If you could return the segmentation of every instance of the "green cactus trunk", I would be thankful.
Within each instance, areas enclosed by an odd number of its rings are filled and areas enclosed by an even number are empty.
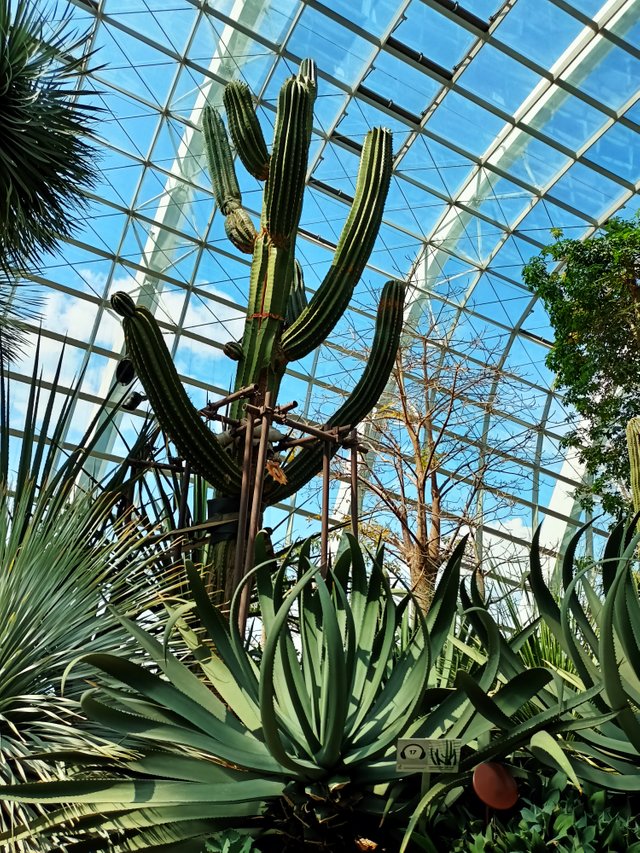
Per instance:
[[[629,420],[626,429],[626,435],[630,466],[630,481],[634,513],[640,513],[640,417],[634,417]]]
[[[275,402],[288,363],[304,357],[326,339],[344,312],[368,260],[380,226],[392,171],[391,134],[380,127],[368,132],[363,147],[353,202],[339,239],[333,263],[311,301],[307,303],[302,270],[295,259],[295,243],[302,207],[317,85],[314,63],[305,59],[297,75],[285,81],[279,96],[272,149],[269,155],[248,87],[235,81],[226,86],[224,100],[231,138],[241,162],[254,177],[265,182],[259,230],[243,206],[227,129],[217,110],[206,106],[203,115],[203,131],[215,202],[225,219],[226,234],[239,251],[252,253],[247,312],[242,340],[224,344],[224,352],[238,364],[234,390],[256,385],[258,390],[253,402],[261,406],[268,391]],[[184,391],[153,316],[124,293],[113,296],[112,305],[123,318],[127,349],[161,426],[190,465],[214,487],[219,498],[239,499],[242,481],[242,442],[223,450],[222,442],[203,422]],[[385,284],[379,306],[373,347],[361,380],[326,426],[355,426],[375,406],[391,371],[397,349],[403,314],[404,285],[398,281]],[[281,466],[287,484],[266,480],[262,505],[272,504],[293,494],[322,469],[322,446],[320,441],[296,453]],[[234,542],[224,538],[214,547],[214,564],[209,570],[227,599],[233,591],[230,581]],[[230,416],[242,421],[245,401],[239,399],[232,404]]]

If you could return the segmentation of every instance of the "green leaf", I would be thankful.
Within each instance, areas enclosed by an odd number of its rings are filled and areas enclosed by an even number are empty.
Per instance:
[[[550,759],[551,764],[564,773],[581,794],[583,792],[577,776],[569,760],[556,739],[546,731],[542,730],[535,733],[531,738],[529,742],[529,746],[530,750],[533,754],[543,758],[546,764]]]

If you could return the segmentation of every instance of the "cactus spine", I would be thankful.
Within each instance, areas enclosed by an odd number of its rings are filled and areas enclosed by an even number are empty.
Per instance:
[[[243,83],[229,83],[223,96],[232,141],[245,168],[265,184],[259,231],[244,210],[227,130],[217,110],[206,106],[203,115],[203,131],[215,202],[224,218],[227,235],[239,250],[252,252],[247,313],[242,341],[225,345],[227,355],[237,361],[235,390],[257,384],[259,403],[270,390],[274,401],[288,362],[302,358],[325,340],[346,308],[371,253],[380,225],[392,171],[391,134],[380,127],[369,132],[364,142],[353,202],[339,239],[333,263],[311,301],[307,303],[302,271],[293,254],[302,207],[317,85],[314,62],[305,59],[297,75],[284,82],[278,101],[272,150],[268,152],[248,88]],[[124,294],[115,294],[111,303],[123,319],[128,352],[161,424],[194,471],[201,473],[223,497],[238,495],[241,487],[241,447],[224,450],[214,434],[206,427],[184,391],[153,316]],[[385,285],[379,305],[373,347],[362,376],[350,396],[328,422],[328,426],[355,426],[375,405],[391,371],[398,344],[403,313],[404,285],[393,280]],[[282,466],[288,483],[266,482],[263,502],[270,504],[291,494],[321,470],[322,447],[309,445]],[[244,403],[238,399],[231,408],[231,418],[241,419]]]

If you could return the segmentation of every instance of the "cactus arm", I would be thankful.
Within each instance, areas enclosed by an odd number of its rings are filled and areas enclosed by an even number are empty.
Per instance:
[[[292,325],[306,307],[308,303],[306,295],[303,272],[299,263],[294,260],[294,275],[285,312],[285,320],[288,326]]]
[[[273,145],[264,197],[263,224],[275,246],[289,247],[295,238],[301,212],[311,134],[315,86],[309,85],[308,79],[297,76],[286,80],[280,92],[276,117]]]
[[[120,291],[112,297],[111,302],[115,311],[122,317],[127,349],[161,426],[169,436],[182,456],[188,461],[193,471],[201,475],[212,485],[228,494],[238,493],[241,486],[241,470],[220,446],[215,436],[206,426],[185,392],[154,317],[148,310],[141,306],[136,306],[129,295]]]
[[[203,111],[202,127],[205,141],[205,149],[215,200],[221,212],[225,216],[241,206],[241,196],[230,147],[225,127],[217,110],[207,105]]]
[[[230,212],[225,219],[225,232],[228,238],[237,249],[242,252],[248,254],[252,254],[254,250],[257,237],[257,232],[249,215],[245,209],[241,207]]]
[[[254,108],[252,96],[248,86],[244,83],[239,81],[232,81],[226,86],[223,98],[224,104],[227,114],[231,136],[237,152],[243,164],[249,173],[259,180],[263,180],[267,177],[269,169],[269,156],[265,140]]]
[[[242,343],[243,357],[236,375],[235,389],[239,389],[247,383],[257,383],[262,393],[270,389],[276,395],[287,363],[282,356],[280,341],[291,290],[295,275],[294,258],[294,245],[302,204],[311,131],[315,86],[311,78],[298,76],[287,79],[281,91],[277,110],[273,149],[264,194],[261,232],[255,242],[246,322]],[[231,417],[239,417],[242,403],[238,400],[231,409]]]
[[[207,105],[204,109],[202,126],[205,140],[205,148],[215,200],[221,213],[225,216],[225,233],[236,248],[245,253],[251,254],[254,248],[257,232],[249,215],[241,205],[241,195],[231,151],[225,127],[217,110]]]
[[[626,429],[626,435],[630,465],[630,480],[634,513],[640,512],[640,417],[634,417],[629,420]]]
[[[393,280],[386,283],[382,292],[377,313],[375,334],[370,354],[360,379],[349,396],[327,423],[328,428],[339,426],[355,427],[376,405],[384,389],[396,358],[402,328],[405,287],[403,282]],[[265,485],[265,499],[270,504],[284,499],[299,489],[322,469],[323,446],[320,442],[312,447],[302,449],[283,469],[287,484]],[[337,445],[332,445],[332,453],[337,451]]]
[[[301,359],[325,340],[348,305],[354,289],[370,256],[380,225],[390,182],[392,169],[390,132],[381,128],[376,128],[368,133],[363,148],[357,180],[355,197],[341,234],[331,268],[306,309],[282,335],[282,344],[285,356],[288,361]]]

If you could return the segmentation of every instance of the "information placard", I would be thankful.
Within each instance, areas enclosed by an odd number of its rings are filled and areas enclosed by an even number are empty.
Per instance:
[[[460,751],[463,743],[462,739],[430,738],[403,738],[398,740],[396,762],[397,770],[402,772],[449,773],[454,773],[458,771],[460,758]]]

